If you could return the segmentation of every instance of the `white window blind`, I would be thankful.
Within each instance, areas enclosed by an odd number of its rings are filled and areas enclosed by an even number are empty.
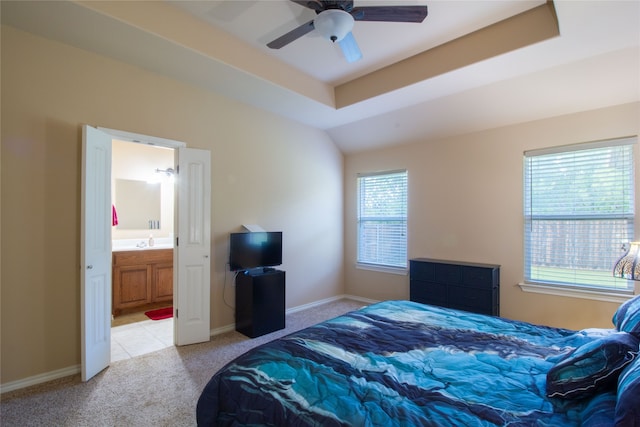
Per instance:
[[[634,239],[634,137],[544,150],[525,152],[524,178],[525,268],[525,281],[584,287],[596,287],[608,290],[624,290],[633,289],[630,281],[613,277],[612,272],[616,260],[624,254],[622,246]]]
[[[358,220],[357,263],[386,267],[406,268],[407,264],[407,171],[394,171],[385,173],[369,174],[362,174],[358,176]]]

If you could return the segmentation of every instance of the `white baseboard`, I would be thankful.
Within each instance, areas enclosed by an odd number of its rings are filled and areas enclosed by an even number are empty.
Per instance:
[[[230,332],[235,330],[235,324],[230,324],[225,326],[213,329],[210,330],[210,335],[211,337],[225,333]]]
[[[69,367],[37,375],[23,379],[14,381],[0,385],[0,394],[24,388],[80,373],[81,369],[80,364]],[[286,310],[286,314],[289,314],[315,307],[325,304],[343,299],[350,299],[369,304],[375,303],[379,301],[350,295],[343,294],[306,304],[294,307]],[[235,330],[235,324],[232,324],[210,330],[210,336],[218,335],[223,333],[230,332]]]
[[[340,295],[313,302],[295,307],[286,310],[286,314],[289,314],[308,309],[332,302],[337,301],[344,299],[349,299],[371,304],[378,302],[370,299],[343,294]]]
[[[0,393],[4,393],[51,381],[80,373],[81,369],[81,364],[37,375],[23,379],[14,381],[0,385]]]

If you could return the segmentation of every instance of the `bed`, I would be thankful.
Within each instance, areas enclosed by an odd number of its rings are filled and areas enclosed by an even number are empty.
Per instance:
[[[371,305],[283,337],[253,349],[228,364],[211,378],[198,400],[196,412],[198,425],[345,426],[616,426],[623,427],[640,426],[640,361],[639,352],[640,322],[640,296],[620,306],[613,319],[615,328],[572,331],[406,301],[387,301]]]

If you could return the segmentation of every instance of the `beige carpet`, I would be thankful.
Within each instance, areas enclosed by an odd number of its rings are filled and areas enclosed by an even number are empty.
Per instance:
[[[79,374],[49,383],[3,394],[0,401],[0,425],[6,426],[195,426],[195,406],[201,391],[214,373],[235,357],[258,345],[322,321],[362,307],[364,303],[351,300],[341,300],[288,315],[286,316],[286,329],[254,339],[250,339],[235,331],[216,336],[208,343],[179,347],[173,347],[128,360],[116,362],[88,382],[82,384]]]

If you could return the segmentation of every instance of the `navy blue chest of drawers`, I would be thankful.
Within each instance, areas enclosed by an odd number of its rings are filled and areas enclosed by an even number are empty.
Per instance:
[[[500,312],[500,265],[472,263],[422,258],[410,259],[410,299],[417,302],[451,308],[459,309],[477,313],[499,316]]]

